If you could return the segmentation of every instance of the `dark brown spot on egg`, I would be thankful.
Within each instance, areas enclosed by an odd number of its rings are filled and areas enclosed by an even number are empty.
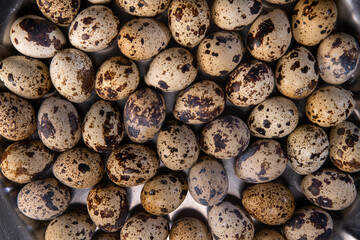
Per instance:
[[[51,137],[53,138],[56,131],[53,125],[49,119],[48,116],[47,112],[46,114],[43,114],[43,115],[40,122],[39,127],[38,125],[39,130],[44,137],[47,138]]]
[[[250,11],[252,15],[254,15],[258,14],[262,7],[262,2],[257,0],[255,0],[253,5],[254,6],[250,7]]]
[[[309,219],[312,225],[317,229],[322,229],[326,230],[328,223],[328,218],[326,214],[322,212],[316,210],[312,212],[310,217]]]
[[[79,164],[78,169],[81,173],[85,174],[86,172],[90,171],[90,167],[86,164]]]
[[[300,67],[300,63],[301,62],[297,61],[289,68],[293,71],[294,71],[298,68]]]
[[[264,21],[258,26],[258,31],[256,35],[255,36],[251,33],[249,33],[247,41],[249,49],[252,50],[256,47],[260,47],[262,45],[264,37],[274,31],[275,27],[271,19],[268,19]]]
[[[331,208],[333,205],[333,203],[331,199],[325,197],[319,196],[319,197],[315,199],[315,203],[319,205],[317,206]]]
[[[176,21],[178,22],[181,21],[181,20],[183,16],[183,9],[181,8],[177,8],[174,13]]]
[[[96,18],[90,17],[85,17],[87,18],[83,18],[82,21],[85,25],[88,25],[92,23],[95,19]]]
[[[291,227],[291,230],[294,231],[296,229],[301,229],[301,228],[305,222],[304,218],[305,216],[305,214],[303,213],[294,213],[290,220],[285,223],[285,224],[287,227]]]
[[[73,113],[72,112],[68,113],[68,122],[70,126],[70,132],[73,137],[77,132],[79,128],[79,121],[78,117]]]
[[[318,196],[320,192],[320,189],[322,185],[322,182],[321,182],[314,178],[312,178],[312,184],[307,188],[313,196]]]

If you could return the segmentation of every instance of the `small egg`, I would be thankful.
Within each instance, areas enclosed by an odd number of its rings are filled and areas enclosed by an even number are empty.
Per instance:
[[[116,0],[117,5],[123,10],[127,13],[135,16],[146,17],[154,17],[159,14],[163,12],[169,7],[171,0],[154,0],[146,2],[147,1],[139,0]]]
[[[340,87],[334,86],[324,86],[326,87],[319,88],[308,97],[305,108],[306,115],[311,122],[320,126],[321,127],[330,127],[335,126],[346,120],[353,111],[355,107],[355,101],[351,92]]]
[[[94,235],[92,239],[93,240],[120,240],[120,234],[117,232],[112,233],[108,233],[100,231],[97,231]]]
[[[149,68],[144,78],[147,85],[157,88],[165,92],[170,92],[182,90],[192,83],[195,79],[197,75],[197,69],[195,60],[191,52],[183,48],[170,48],[165,50],[156,56],[150,64]]]
[[[237,156],[243,152],[247,147],[249,143],[250,139],[250,133],[248,128],[246,124],[239,118],[230,115],[226,115],[218,118],[204,126],[201,131],[200,140],[200,145],[204,152],[216,158],[222,159],[226,159]]]
[[[69,40],[72,45],[77,48],[83,51],[88,52],[93,52],[102,50],[108,47],[116,37],[118,32],[119,26],[120,21],[114,14],[110,8],[100,5],[94,5],[85,9],[79,13],[71,24],[69,30]]]
[[[111,0],[88,0],[90,3],[95,4],[107,4],[111,2]]]
[[[225,30],[233,30],[237,31],[240,30],[246,26],[251,24],[260,14],[263,7],[262,0],[231,0],[233,1],[225,0],[214,0],[212,6],[211,13],[214,21],[217,26]]]
[[[115,101],[123,99],[127,97],[136,90],[139,84],[140,80],[140,75],[139,70],[136,63],[121,56],[116,56],[108,59],[100,66],[97,72],[95,80],[95,89],[98,96],[105,100],[111,101]]]
[[[151,214],[158,215],[165,215],[170,213],[177,209],[185,199],[188,189],[188,184],[186,179],[182,176],[176,173],[169,173],[171,174],[159,175],[154,177],[147,182],[145,184],[141,192],[141,203],[144,209]]]
[[[303,238],[308,239],[329,239],[331,234],[333,230],[333,221],[329,213],[324,210],[317,207],[311,206],[305,206],[295,211],[295,212],[291,219],[287,221],[284,225],[284,234],[287,240],[295,240]]]
[[[111,181],[120,186],[127,187],[137,186],[146,182],[155,175],[159,167],[159,160],[157,157],[156,152],[152,149],[150,147],[138,144],[127,144],[119,147],[112,151],[107,161],[106,170],[107,174]]]
[[[315,46],[328,36],[334,28],[337,18],[337,14],[338,14],[336,5],[333,0],[299,0],[295,6],[292,12],[292,30],[294,38],[297,42],[305,46]]]
[[[200,240],[212,240],[212,237],[210,232],[208,229],[207,225],[205,224],[201,221],[195,218],[189,217],[185,218],[183,218],[176,221],[173,225],[171,229],[169,239],[172,240],[195,240],[193,239]]]
[[[285,151],[282,148],[280,143],[274,140],[262,139],[254,143],[237,158],[235,165],[235,173],[238,178],[243,181],[251,183],[259,183],[268,182],[273,180],[277,178],[285,171],[287,164],[287,159]]]
[[[91,220],[87,213],[83,213],[71,212],[61,216],[56,218],[57,219],[52,220],[46,229],[45,236],[45,240],[65,239],[80,240],[91,240],[93,235],[95,231],[95,224]]]
[[[79,115],[76,109],[73,104],[66,100],[60,98],[54,97],[49,97],[43,101],[39,109],[37,119],[38,133],[41,140],[47,147],[55,151],[60,151],[60,152],[68,150],[74,147],[79,141],[81,137],[81,124]]]
[[[41,97],[45,95],[50,89],[52,85],[49,72],[49,68],[43,63],[39,60],[20,55],[14,55],[6,58],[0,62],[0,79],[9,90],[14,93],[21,97],[28,99],[36,99]]]
[[[22,188],[18,194],[17,201],[17,205],[21,213],[30,218],[37,220],[49,220],[54,218],[62,214],[67,208],[70,202],[70,193],[69,189],[54,178],[48,178],[46,179],[38,180],[29,183]]]
[[[341,210],[346,208],[352,204],[355,199],[357,195],[356,187],[353,179],[350,174],[342,172],[336,169],[321,169],[314,173],[306,175],[301,182],[301,188],[304,194],[309,200],[309,201],[315,205],[328,210]]]
[[[124,123],[126,132],[128,136],[133,142],[142,143],[150,141],[157,133],[160,129],[165,119],[166,115],[166,111],[165,100],[161,93],[149,88],[148,88],[138,90],[129,96],[124,108]]]
[[[50,20],[52,22],[59,26],[65,27],[70,25],[71,23],[75,18],[79,11],[80,7],[80,0],[63,1],[61,0],[36,0],[37,5],[44,16]]]
[[[81,189],[93,187],[95,185],[100,181],[103,176],[104,172],[104,165],[102,160],[100,154],[91,151],[87,148],[83,147],[77,147],[60,154],[57,158],[53,165],[53,173],[56,178],[61,182],[66,185],[72,188]]]
[[[252,240],[254,236],[255,228],[253,223],[249,215],[239,206],[234,204],[227,201],[224,201],[211,208],[208,214],[208,221],[211,232],[214,239],[231,240],[240,238],[246,240]]]
[[[18,141],[23,140],[31,136],[35,132],[36,128],[36,117],[34,108],[28,101],[21,98],[11,93],[5,92],[0,92],[0,134],[5,138],[12,141]]]
[[[176,120],[165,122],[165,123],[159,133],[157,140],[157,150],[160,160],[163,162],[165,166],[172,170],[183,170],[188,168],[192,166],[197,160],[199,156],[200,152],[200,147],[195,133],[189,126],[177,121]]]
[[[212,206],[222,201],[225,197],[228,191],[228,187],[229,183],[227,174],[224,167],[220,162],[213,158],[208,156],[205,156],[191,168],[188,175],[189,191],[194,200],[199,203],[206,206]]]
[[[286,240],[280,233],[274,230],[265,229],[255,234],[254,240]]]
[[[279,225],[284,223],[291,218],[294,212],[295,208],[295,200],[290,190],[284,186],[280,184],[273,182],[269,182],[267,183],[262,183],[250,186],[246,188],[242,194],[242,203],[247,212],[259,221],[268,225]]]
[[[295,0],[264,0],[267,2],[273,4],[287,4],[297,1]]]
[[[186,47],[192,48],[198,45],[202,40],[205,36],[210,26],[210,20],[211,16],[209,7],[206,0],[173,0],[170,5],[168,12],[168,21],[169,27],[173,37],[176,41],[179,44]]]
[[[229,101],[235,105],[241,107],[246,107],[251,105],[255,105],[260,103],[270,96],[273,90],[275,85],[274,80],[274,74],[270,67],[266,63],[259,61],[255,60],[249,63],[241,63],[234,71],[230,73],[226,87],[226,94]]]
[[[87,206],[88,212],[92,220],[102,231],[109,232],[115,232],[119,230],[124,224],[129,212],[129,205],[126,190],[113,184],[109,182],[101,182],[93,187],[90,191],[87,198]]]
[[[203,80],[192,85],[180,92],[176,99],[173,111],[173,114],[175,118],[187,124],[197,124],[206,123],[211,121],[218,117],[224,111],[225,107],[225,96],[224,92],[220,86],[214,82],[207,80]]]
[[[252,56],[260,60],[270,62],[278,59],[286,52],[290,45],[292,37],[290,24],[288,18],[286,14],[283,10],[279,9],[271,9],[265,13],[259,16],[250,27],[247,39],[248,49]]]
[[[287,155],[289,160],[289,164],[293,170],[299,174],[304,175],[314,172],[320,168],[323,165],[329,154],[329,143],[328,136],[322,128],[313,125],[307,124],[298,127],[288,136],[287,141]]]
[[[28,183],[39,177],[41,175],[48,169],[53,161],[54,157],[54,153],[43,145],[41,141],[37,140],[27,141],[16,142],[7,147],[2,154],[1,161],[1,171],[6,178],[14,182],[21,184]]]
[[[320,73],[321,78],[326,82],[330,84],[338,85],[343,83],[350,79],[355,72],[360,61],[360,46],[358,41],[352,36],[348,34],[340,32],[340,33],[333,34],[328,37],[323,41],[321,42],[317,51],[317,57]]]
[[[136,18],[126,23],[121,29],[118,35],[118,41],[117,39],[118,46],[123,55],[130,59],[138,61],[142,60],[146,60],[156,55],[164,49],[166,48],[171,38],[170,30],[161,22],[151,18]]]
[[[231,72],[241,61],[245,50],[242,41],[241,37],[238,33],[234,32],[216,32],[206,37],[199,45],[197,52],[197,60],[200,68],[206,73],[213,76],[219,76]]]
[[[162,216],[157,216],[146,213],[137,213],[128,219],[121,230],[120,235],[121,240],[138,240],[147,239],[162,240],[166,240],[168,236],[169,232],[169,222],[166,217]]]

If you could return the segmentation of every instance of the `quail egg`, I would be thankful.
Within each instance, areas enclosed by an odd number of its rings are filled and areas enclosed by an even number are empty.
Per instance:
[[[116,2],[120,8],[129,14],[142,17],[154,17],[159,14],[163,12],[169,7],[171,0],[157,0],[147,1],[147,2],[143,0],[116,0]]]
[[[189,217],[185,218],[183,218],[176,221],[173,225],[171,229],[169,239],[172,240],[194,240],[192,239],[201,240],[212,240],[212,237],[210,232],[208,229],[207,225],[205,224],[201,221],[195,218]]]
[[[265,229],[255,234],[254,240],[286,240],[280,233],[274,230]]]
[[[107,4],[111,2],[111,0],[88,0],[90,3],[95,4]]]
[[[36,0],[37,5],[44,16],[57,25],[65,27],[70,25],[71,23],[75,18],[80,8],[80,0],[65,1],[59,0]]]

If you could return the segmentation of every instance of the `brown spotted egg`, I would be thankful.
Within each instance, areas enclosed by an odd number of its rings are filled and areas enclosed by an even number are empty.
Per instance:
[[[201,221],[195,218],[191,217],[186,217],[188,218],[182,218],[176,221],[173,225],[170,232],[170,236],[169,236],[171,240],[194,240],[192,239],[201,240],[212,240],[212,237],[210,232],[208,229],[207,225]]]
[[[320,126],[321,127],[330,127],[335,126],[346,120],[353,111],[355,107],[355,101],[352,92],[349,91],[337,86],[324,86],[326,87],[319,88],[308,97],[305,108],[306,115],[311,122]]]
[[[263,7],[262,0],[233,0],[231,1],[227,0],[214,0],[213,2],[211,11],[213,20],[217,26],[225,30],[236,30],[234,31],[240,30],[246,26],[251,24],[260,14]]]
[[[287,159],[285,151],[282,148],[280,143],[274,140],[263,139],[257,141],[250,146],[246,151],[237,158],[235,165],[235,173],[237,177],[243,181],[251,183],[261,183],[271,181],[277,178],[285,171],[287,164]]]
[[[127,13],[135,16],[146,17],[154,17],[159,14],[163,12],[169,7],[171,0],[157,0],[147,1],[147,2],[143,0],[116,0],[117,5],[123,10]]]
[[[130,187],[139,185],[144,183],[155,175],[159,167],[160,163],[155,151],[152,149],[150,147],[138,144],[127,144],[118,147],[112,151],[110,155],[107,160],[106,170],[107,174],[111,181],[120,186],[126,187]]]
[[[93,240],[120,240],[120,236],[118,232],[110,233],[103,232],[101,231],[97,231],[94,235],[92,239]]]
[[[253,223],[249,215],[239,206],[227,201],[224,201],[211,208],[208,214],[208,221],[211,232],[214,239],[220,239],[229,240],[238,239],[241,235],[241,239],[248,240],[252,240],[254,236],[255,228]]]
[[[301,182],[301,188],[304,194],[312,204],[328,210],[341,210],[346,208],[352,204],[357,196],[357,192],[355,184],[353,179],[350,174],[342,172],[337,169],[322,169],[314,173],[309,174],[304,177]]]
[[[199,45],[197,52],[197,59],[199,67],[206,73],[213,76],[219,76],[231,72],[240,62],[243,56],[244,48],[241,37],[238,33],[234,32],[216,32],[206,37]]]
[[[259,221],[268,225],[279,225],[284,223],[291,218],[294,212],[295,208],[295,201],[294,197],[289,189],[282,185],[274,182],[269,182],[267,183],[262,183],[250,186],[246,188],[242,194],[242,203],[247,212]]]
[[[287,50],[290,45],[292,37],[290,24],[288,18],[286,14],[283,10],[279,9],[271,9],[265,13],[259,16],[250,27],[247,39],[248,49],[253,57],[260,60],[270,62],[279,59]]]
[[[226,93],[228,100],[232,103],[237,106],[244,107],[258,104],[265,100],[271,94],[273,90],[275,85],[274,80],[274,76],[273,72],[269,66],[266,63],[256,60],[249,63],[241,63],[234,71],[230,73],[226,87]]]
[[[70,193],[69,189],[54,178],[48,178],[40,180],[34,181],[29,183],[22,188],[18,194],[17,201],[17,205],[21,213],[30,218],[37,220],[49,220],[54,218],[62,214],[67,208],[70,202]]]
[[[253,240],[286,240],[280,233],[274,230],[264,229],[256,233],[256,234]]]
[[[37,5],[44,16],[57,25],[65,27],[70,25],[71,23],[75,18],[80,8],[80,0],[63,1],[61,0],[36,0]]]
[[[93,91],[94,85],[94,70],[92,62],[90,58],[84,53],[79,50],[73,48],[69,48],[61,51],[54,56],[51,62],[50,67],[50,72],[51,80],[54,86],[59,93],[67,99],[72,102],[76,103],[80,103],[86,101],[91,95]]]
[[[85,9],[79,13],[71,24],[69,30],[69,40],[72,45],[77,48],[83,51],[88,52],[93,52],[102,50],[109,46],[116,37],[118,33],[119,25],[120,21],[114,14],[110,8],[100,5],[94,5]]]
[[[224,92],[220,86],[214,82],[207,80],[203,80],[192,85],[180,92],[176,99],[175,106],[174,104],[173,114],[175,118],[187,124],[197,124],[206,123],[211,121],[218,117],[224,111],[225,107],[225,96]]]
[[[133,60],[137,61],[150,59],[152,57],[156,55],[164,49],[166,48],[171,38],[170,30],[162,23],[154,19],[150,18],[136,18],[126,23],[121,29],[118,35],[117,43],[119,48],[123,55]]]
[[[337,14],[338,14],[336,5],[333,0],[299,0],[295,6],[292,12],[292,30],[294,38],[297,42],[305,46],[315,46],[328,36],[334,28],[337,18]]]
[[[140,80],[140,75],[139,70],[136,63],[121,56],[116,56],[108,59],[100,66],[97,72],[95,80],[95,89],[98,96],[105,100],[111,101],[115,101],[123,99],[127,97],[136,90],[139,84]]]
[[[291,3],[297,1],[295,0],[264,0],[267,2],[273,4],[286,4]]]
[[[160,129],[165,119],[166,111],[165,100],[161,93],[149,88],[148,88],[138,90],[129,96],[124,108],[124,123],[126,132],[129,138],[133,141],[139,143],[143,143],[151,140],[157,133]]]
[[[341,33],[332,34],[323,41],[321,43],[317,51],[317,57],[320,73],[321,78],[327,83],[336,85],[341,84],[345,82],[350,79],[356,70],[358,65],[360,61],[360,46],[357,40],[352,36],[348,34],[339,32]]]
[[[183,46],[191,48],[197,46],[202,40],[205,36],[210,26],[210,20],[211,16],[209,7],[206,0],[173,0],[169,7],[168,14],[168,22],[171,33],[176,42]]]
[[[188,189],[188,185],[187,181],[183,176],[176,173],[172,173],[168,174],[160,175],[154,177],[144,184],[140,197],[141,203],[144,209],[151,214],[156,215],[166,215],[172,212],[178,208],[185,199]]]

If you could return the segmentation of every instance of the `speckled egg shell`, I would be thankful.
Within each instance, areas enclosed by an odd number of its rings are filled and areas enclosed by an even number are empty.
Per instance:
[[[55,151],[65,151],[74,147],[79,141],[81,137],[81,124],[79,115],[76,109],[73,104],[66,100],[59,98],[53,97],[49,97],[43,101],[39,109],[37,119],[38,133],[41,140],[47,147]]]
[[[341,170],[347,172],[356,172],[360,171],[360,129],[353,123],[346,121],[330,129],[330,158],[333,164]]]
[[[299,0],[295,6],[292,12],[292,30],[294,38],[296,41],[305,46],[314,46],[318,44],[330,34],[334,27],[337,19],[337,9],[336,5],[333,0]]]
[[[246,26],[251,24],[260,14],[262,10],[263,6],[262,4],[262,0],[235,0],[231,1],[225,0],[214,0],[211,9],[212,17],[216,25],[221,28],[225,30],[239,30]]]
[[[197,124],[206,123],[211,121],[218,117],[225,109],[225,96],[224,92],[220,86],[212,81],[207,80],[203,80],[194,84],[190,86],[186,89],[179,93],[176,99],[175,106],[174,104],[173,114],[175,118],[187,124]]]
[[[270,225],[279,225],[284,223],[291,218],[294,212],[295,208],[295,200],[292,194],[289,189],[282,185],[274,182],[269,182],[267,183],[262,183],[250,186],[242,193],[242,203],[245,209],[255,218],[261,222]]]
[[[63,215],[51,221],[46,229],[45,236],[45,240],[65,239],[80,240],[91,240],[93,235],[95,231],[95,224],[91,220],[87,213],[83,213],[72,212]]]
[[[138,90],[129,96],[124,108],[124,119],[125,129],[129,138],[133,141],[139,143],[143,143],[151,140],[156,134],[160,129],[165,119],[166,111],[165,100],[161,93],[158,92],[149,88],[147,88]]]
[[[290,24],[288,18],[286,14],[283,10],[279,9],[270,9],[267,13],[260,15],[250,27],[247,40],[248,48],[252,56],[260,60],[270,62],[279,59],[287,50],[290,45],[292,37]]]
[[[358,41],[352,36],[348,34],[344,33],[337,33],[331,35],[321,42],[318,49],[317,53],[317,57],[320,73],[321,78],[327,83],[336,85],[341,84],[347,81],[353,75],[356,70],[360,60],[360,47]]]
[[[284,234],[287,240],[308,239],[329,239],[333,229],[333,221],[329,213],[324,210],[317,207],[311,206],[305,206],[295,211],[295,212],[291,219],[287,221],[284,225]]]
[[[300,46],[288,52],[278,61],[275,73],[276,85],[281,94],[287,97],[294,99],[299,99],[304,98],[311,94],[315,89],[318,83],[319,74],[317,64],[315,59],[309,50],[304,47]]]
[[[267,2],[273,4],[286,4],[291,3],[297,1],[295,0],[264,0]]]
[[[92,239],[93,240],[120,240],[120,234],[117,232],[112,233],[108,233],[100,231],[97,231],[94,235]]]
[[[226,159],[237,156],[243,152],[247,147],[249,143],[250,139],[250,133],[248,128],[244,122],[239,118],[229,115],[219,117],[219,118],[211,122],[204,126],[201,132],[200,139],[200,145],[204,152],[216,158],[222,159]]]
[[[100,181],[104,173],[104,165],[101,158],[100,154],[91,151],[87,148],[83,147],[74,148],[63,153],[58,156],[53,166],[53,173],[56,178],[61,182],[66,185],[72,188],[80,189],[93,187],[95,185]]]
[[[156,55],[164,49],[166,48],[171,38],[170,30],[162,23],[154,19],[148,18],[138,18],[129,21],[122,27],[118,35],[117,43],[120,50],[125,56],[133,60],[139,61],[140,60],[146,60]]]
[[[171,33],[176,42],[183,46],[192,48],[198,45],[202,40],[205,36],[210,26],[210,20],[211,16],[209,7],[206,0],[174,0],[170,5],[168,12],[168,22]]]
[[[299,174],[304,175],[314,172],[320,168],[323,165],[329,154],[329,143],[328,136],[322,128],[312,125],[307,124],[298,127],[288,136],[287,141],[287,155],[289,160],[289,164],[293,170]]]
[[[109,46],[116,37],[118,33],[119,23],[120,23],[119,19],[115,16],[110,8],[100,5],[95,5],[87,8],[78,14],[74,20],[71,24],[69,30],[69,40],[72,45],[77,48],[83,51],[88,52],[93,52],[102,50]]]
[[[230,240],[237,239],[252,240],[254,236],[255,228],[253,223],[249,215],[237,205],[235,205],[227,201],[224,201],[211,208],[208,214],[208,222],[214,239]]]
[[[120,8],[126,12],[127,13],[135,16],[146,17],[153,17],[163,12],[169,7],[171,0],[157,0],[147,1],[147,2],[143,0],[116,0],[116,2]]]
[[[274,75],[272,70],[266,63],[258,61],[253,61],[249,63],[241,63],[234,71],[230,73],[226,87],[226,93],[228,100],[232,103],[237,106],[244,107],[258,104],[265,100],[272,92],[275,86],[274,79]]]
[[[197,60],[200,68],[206,73],[213,76],[219,76],[231,72],[239,64],[242,59],[244,51],[245,50],[242,41],[241,37],[238,33],[234,32],[216,32],[206,37],[199,45],[197,52]]]
[[[28,183],[37,178],[49,167],[52,162],[54,157],[54,153],[43,145],[41,141],[37,140],[32,141],[28,141],[16,142],[7,147],[4,151],[1,158],[1,171],[6,178],[14,182],[21,184]]]
[[[166,240],[168,236],[169,232],[169,223],[166,217],[162,216],[157,216],[146,213],[137,213],[128,219],[125,224],[121,230],[120,234],[121,240],[138,240],[147,239]]]
[[[222,164],[215,159],[209,156],[205,156],[191,168],[188,175],[189,191],[194,200],[199,203],[206,206],[212,206],[218,203],[224,199],[228,191],[228,177],[224,168]]]
[[[28,217],[37,220],[49,220],[54,218],[62,214],[67,208],[70,202],[70,192],[68,188],[55,179],[51,178],[34,181],[24,186],[20,191],[17,198],[17,205],[21,213],[22,213]]]
[[[250,146],[244,153],[237,158],[235,166],[235,173],[237,177],[243,181],[251,183],[261,183],[271,181],[277,178],[285,171],[287,164],[287,159],[285,151],[282,148],[280,143],[274,140],[263,139],[257,141]]]
[[[35,110],[33,106],[27,101],[11,93],[5,92],[0,92],[0,134],[5,138],[12,141],[18,141],[23,140],[31,136],[35,132],[36,128],[36,119]]]
[[[80,8],[80,0],[65,1],[59,0],[36,0],[37,5],[44,16],[57,25],[65,27],[65,26],[69,26],[76,16],[77,15]]]
[[[346,208],[352,204],[356,197],[357,193],[354,181],[352,177],[347,173],[342,172],[336,169],[322,169],[314,173],[309,174],[304,177],[301,182],[301,188],[304,194],[309,200],[309,201],[315,205],[328,210],[341,210]]]
[[[95,80],[95,88],[96,92],[102,99],[111,101],[115,101],[123,99],[127,97],[136,90],[139,84],[140,80],[140,75],[139,70],[136,63],[121,56],[116,56],[108,59],[100,66],[97,72]]]
[[[155,175],[159,167],[159,160],[157,157],[156,152],[152,149],[150,147],[138,144],[127,144],[117,148],[113,151],[111,153],[107,161],[106,170],[109,178],[116,184],[125,187],[130,187],[139,185],[146,182]]]
[[[92,62],[90,58],[84,53],[79,50],[71,48],[69,48],[61,51],[54,56],[51,62],[50,67],[50,72],[51,80],[54,86],[59,93],[67,99],[72,102],[76,103],[80,103],[86,101],[91,95],[93,90],[94,84],[94,70]]]
[[[129,212],[129,208],[127,195],[126,190],[111,183],[107,182],[101,182],[93,187],[90,191],[87,198],[87,206],[88,212],[92,220],[102,231],[109,232],[114,232],[119,230],[124,224]]]
[[[309,96],[306,103],[305,110],[307,116],[310,121],[322,127],[330,127],[335,126],[346,120],[353,111],[355,106],[355,101],[351,92],[340,87],[334,86],[326,86],[318,89]]]
[[[151,214],[158,215],[165,215],[170,213],[177,209],[185,199],[188,189],[188,184],[186,179],[182,176],[178,174],[174,173],[169,174],[161,175],[156,176],[145,183],[140,195],[141,202],[144,209]]]
[[[39,98],[46,94],[50,89],[52,85],[50,79],[49,68],[43,63],[39,60],[31,58],[24,56],[19,55],[8,57],[0,62],[0,79],[9,90],[14,93],[21,97],[29,99],[34,99]]]
[[[107,4],[111,2],[111,0],[88,0],[90,3],[95,4]]]
[[[67,42],[65,36],[57,26],[43,17],[32,15],[27,15],[18,19],[12,24],[10,32],[10,38],[13,45],[21,54],[31,57],[38,58],[49,58],[53,57],[56,53],[64,48]]]
[[[250,114],[248,120],[248,124],[251,134],[257,137],[266,138],[280,138],[286,136],[292,132],[296,127],[298,123],[299,119],[299,113],[296,105],[290,100],[286,98],[282,97],[273,97],[266,100],[260,104],[255,107]]]
[[[169,121],[165,123],[159,133],[157,140],[157,150],[160,160],[164,163],[167,168],[174,170],[183,170],[188,168],[192,166],[197,160],[199,156],[200,152],[200,147],[196,136],[193,130],[188,126],[184,124],[174,120],[175,121]]]
[[[262,230],[255,234],[254,240],[286,240],[280,233],[274,230],[265,229],[263,230]]]
[[[144,79],[147,85],[154,87],[166,92],[170,92],[182,90],[192,83],[195,79],[197,75],[197,68],[195,60],[191,52],[183,48],[169,48],[157,55],[151,63],[147,72]]]
[[[170,234],[170,240],[194,240],[192,239],[201,240],[212,240],[212,237],[210,232],[208,229],[207,225],[205,224],[201,221],[195,218],[189,217],[185,218],[180,219],[174,223],[171,229]]]

